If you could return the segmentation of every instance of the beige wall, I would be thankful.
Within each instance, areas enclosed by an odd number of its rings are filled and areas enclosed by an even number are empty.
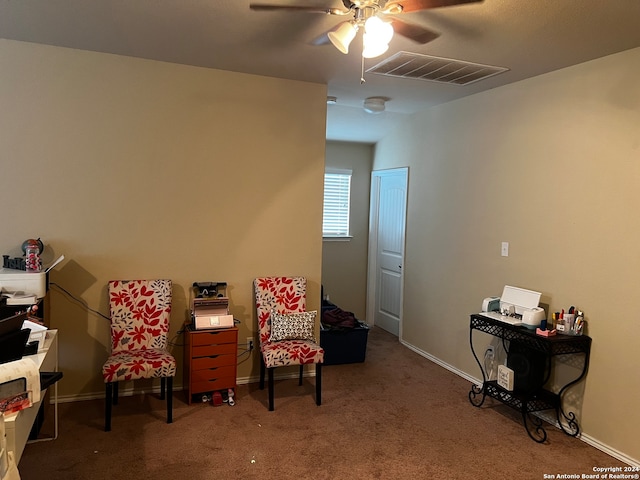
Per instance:
[[[308,303],[311,308],[319,308],[321,276],[321,237],[326,98],[326,86],[10,41],[0,40],[0,206],[4,216],[0,239],[0,253],[18,255],[23,239],[41,236],[47,247],[46,264],[62,253],[67,259],[51,273],[51,280],[80,300],[75,302],[53,285],[51,289],[51,327],[60,329],[61,396],[102,395],[101,366],[109,351],[109,321],[87,310],[82,303],[107,315],[106,283],[112,278],[171,278],[174,282],[174,301],[171,321],[172,349],[179,361],[178,388],[182,382],[182,336],[177,333],[186,319],[191,285],[194,281],[228,281],[232,314],[240,321],[240,342],[255,331],[251,279],[264,275],[305,275],[309,280]],[[257,378],[257,357],[241,356],[238,375],[240,379]]]
[[[469,314],[478,311],[485,296],[500,294],[505,283],[541,291],[552,312],[575,304],[586,313],[587,333],[593,338],[592,355],[579,417],[585,438],[640,463],[640,447],[636,436],[640,418],[637,406],[640,402],[638,331],[640,304],[638,288],[640,229],[640,103],[640,49],[635,49],[436,107],[418,115],[376,146],[374,169],[410,166],[406,255],[403,341],[477,379],[481,374],[469,350]],[[500,257],[500,242],[510,241],[510,257]]]
[[[326,142],[326,167],[352,169],[350,231],[352,238],[348,241],[337,241],[327,240],[323,241],[322,278],[325,295],[329,295],[331,301],[345,310],[353,312],[360,319],[366,321],[366,298],[369,204],[371,171],[373,152],[373,146],[366,144],[339,142]]]

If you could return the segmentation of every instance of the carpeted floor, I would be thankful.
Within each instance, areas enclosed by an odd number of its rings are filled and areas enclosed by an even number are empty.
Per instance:
[[[301,388],[294,379],[276,381],[275,412],[267,411],[267,390],[259,390],[257,384],[238,386],[235,406],[187,405],[183,392],[174,392],[174,424],[165,424],[165,404],[154,396],[124,397],[114,410],[113,431],[103,432],[103,401],[66,403],[60,406],[60,435],[56,441],[27,444],[19,467],[22,480],[149,479],[339,479],[543,479],[547,475],[591,475],[594,467],[623,466],[621,462],[545,423],[549,437],[546,444],[533,443],[523,428],[519,414],[489,399],[482,408],[474,408],[467,399],[471,384],[399,344],[396,338],[377,328],[370,332],[365,363],[327,366],[323,370],[323,406],[314,403],[314,378],[306,378]]]

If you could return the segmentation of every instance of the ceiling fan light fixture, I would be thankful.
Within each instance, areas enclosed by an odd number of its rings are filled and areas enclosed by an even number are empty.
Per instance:
[[[374,58],[379,56],[383,54],[387,51],[389,47],[388,43],[381,42],[369,39],[366,33],[364,36],[364,46],[362,54],[363,58]]]
[[[394,31],[390,23],[382,21],[378,16],[374,16],[367,19],[365,23],[365,32],[363,36],[363,49],[362,56],[365,58],[374,58],[386,52],[389,47],[389,43],[393,37]]]
[[[335,47],[344,54],[348,54],[348,49],[350,44],[355,37],[358,29],[356,25],[352,22],[343,22],[327,34],[328,38]]]
[[[383,20],[376,16],[372,16],[366,20],[365,25],[365,32],[369,35],[375,37],[377,41],[387,43],[389,43],[393,37],[394,31],[391,23],[383,21]]]
[[[369,97],[364,100],[364,108],[365,112],[372,114],[377,114],[381,113],[385,111],[385,107],[386,99],[382,97]]]

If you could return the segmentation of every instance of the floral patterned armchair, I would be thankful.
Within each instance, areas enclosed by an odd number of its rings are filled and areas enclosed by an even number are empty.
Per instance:
[[[141,280],[121,281],[109,281],[108,287],[111,323],[111,353],[101,370],[106,386],[105,431],[111,431],[111,417],[112,405],[118,404],[118,382],[154,378],[161,378],[161,399],[167,399],[167,423],[172,423],[172,396],[173,378],[176,372],[176,359],[166,350],[172,297],[172,280]]]
[[[315,340],[315,320],[317,312],[306,312],[306,279],[302,277],[266,277],[254,279],[255,304],[259,330],[259,339],[261,355],[260,368],[260,389],[264,389],[265,370],[268,371],[269,410],[274,411],[274,371],[276,367],[284,366],[299,365],[299,385],[302,385],[304,364],[315,364],[316,404],[321,406],[321,369],[324,358],[324,351]]]

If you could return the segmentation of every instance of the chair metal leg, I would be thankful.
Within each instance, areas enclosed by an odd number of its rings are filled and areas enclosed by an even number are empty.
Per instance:
[[[161,377],[161,382],[160,399],[163,400],[165,399],[166,379],[166,377]]]
[[[301,364],[299,368],[299,386],[302,386],[303,380],[303,365]]]
[[[112,410],[113,388],[113,383],[106,383],[105,400],[105,432],[111,431],[111,418]]]
[[[173,377],[167,377],[166,380],[167,393],[166,391],[167,399],[167,423],[172,423],[172,400],[173,394],[172,396]],[[165,377],[162,378],[162,383],[164,383]],[[162,387],[162,388],[164,392],[164,387]]]
[[[319,407],[321,404],[321,386],[322,382],[321,380],[322,364],[320,363],[316,363],[316,403]]]
[[[269,411],[274,411],[274,372],[275,368],[269,368],[268,371],[268,385],[269,407]]]
[[[266,365],[265,367],[264,359],[261,353],[260,354],[260,374],[259,387],[262,391],[264,389],[265,373]]]

